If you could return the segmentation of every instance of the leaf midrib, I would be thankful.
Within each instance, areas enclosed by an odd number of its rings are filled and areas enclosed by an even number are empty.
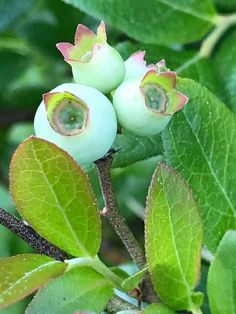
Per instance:
[[[87,256],[87,255],[91,256],[90,255],[85,249],[80,240],[76,234],[74,230],[70,224],[62,206],[61,205],[59,200],[47,177],[45,173],[41,163],[37,156],[36,151],[36,149],[33,149],[33,153],[36,161],[41,171],[40,171],[48,186],[54,198],[56,203],[62,214],[68,227],[71,232],[72,236],[73,236],[76,243],[79,247],[82,252]]]
[[[186,277],[183,270],[179,255],[176,244],[174,235],[174,231],[172,225],[172,220],[170,210],[170,206],[168,200],[167,196],[166,198],[165,187],[165,182],[163,179],[163,175],[160,176],[162,176],[163,186],[163,191],[165,195],[165,200],[168,210],[168,216],[170,228],[172,239],[173,244],[174,248],[175,255],[179,266],[180,272],[182,276],[183,280],[183,282],[188,290],[189,291],[191,291],[191,289],[186,279]],[[191,302],[190,295],[189,293],[189,302]]]

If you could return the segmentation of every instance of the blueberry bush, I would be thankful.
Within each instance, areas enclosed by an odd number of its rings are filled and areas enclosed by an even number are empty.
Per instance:
[[[158,314],[190,313],[195,314],[236,314],[236,116],[236,3],[232,0],[139,0],[67,0],[63,1],[3,0],[0,4],[0,148],[0,312],[4,314],[77,314],[81,313]]]

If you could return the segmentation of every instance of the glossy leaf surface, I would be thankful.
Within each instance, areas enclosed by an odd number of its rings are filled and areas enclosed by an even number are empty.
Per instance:
[[[67,272],[61,277],[49,283],[40,290],[36,295],[26,311],[26,314],[45,314],[50,307],[50,314],[67,313],[73,313],[77,310],[93,311],[99,313],[102,311],[113,294],[113,287],[111,283],[101,275],[89,267],[84,266],[82,267],[77,267]]]
[[[153,178],[151,183],[147,200],[145,226],[145,244],[147,261],[153,284],[162,301],[174,309],[191,309],[198,305],[198,294],[192,292],[199,278],[202,240],[202,224],[197,205],[192,193],[185,180],[171,168],[164,164],[159,164]]]
[[[87,177],[87,176],[75,161],[64,151],[53,144],[38,138],[31,137],[25,141],[19,146],[14,155],[11,164],[10,176],[11,178],[11,191],[13,199],[19,212],[34,229],[42,236],[62,249],[75,256],[95,256],[99,250],[101,235],[100,219],[96,204],[96,200]]]
[[[134,0],[98,0],[95,2],[92,0],[64,0],[85,12],[99,19],[103,19],[114,27],[124,32],[131,37],[143,42],[150,43],[167,44],[191,42],[201,38],[213,26],[215,15],[215,10],[210,0],[202,0],[200,3],[196,0],[186,0],[183,6],[182,0],[142,0],[138,1]],[[156,17],[159,17],[158,22]]]
[[[228,110],[223,103],[205,88],[190,80],[180,79],[178,88],[189,97],[189,101],[184,109],[174,115],[170,123],[163,133],[163,141],[165,152],[166,160],[184,176],[197,197],[202,217],[204,221],[204,241],[210,251],[215,251],[226,230],[236,228],[236,191],[235,187],[236,175],[235,169],[236,159],[236,119],[234,114]]]
[[[24,254],[6,258],[0,258],[0,307],[3,307],[15,302],[30,294],[42,286],[46,282],[51,279],[59,276],[63,273],[66,267],[66,264],[61,262],[56,261],[51,258],[38,254]]]

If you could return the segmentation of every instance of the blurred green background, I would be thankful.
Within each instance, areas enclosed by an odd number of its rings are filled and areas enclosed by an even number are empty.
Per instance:
[[[62,56],[55,46],[59,42],[73,42],[74,33],[78,23],[84,24],[95,31],[98,25],[99,21],[83,13],[77,9],[59,0],[0,0],[0,206],[16,214],[8,190],[8,173],[11,156],[19,143],[34,132],[32,123],[35,112],[41,100],[42,94],[49,91],[57,85],[72,81],[71,70],[68,64],[64,62]],[[143,217],[145,205],[145,199],[152,174],[158,162],[163,156],[157,156],[146,160],[135,163],[127,167],[114,169],[113,174],[114,186],[119,207],[139,240],[143,242]],[[125,58],[137,50],[143,49],[147,51],[147,61],[156,62],[164,57],[170,69],[176,69],[195,54],[199,47],[200,43],[196,43],[192,45],[165,47],[139,43],[107,25],[108,39],[109,43],[116,47]],[[215,67],[210,61],[201,60],[199,63],[182,72],[181,75],[190,77],[202,83],[224,100],[225,95],[218,88],[218,76],[214,75]],[[123,263],[129,259],[120,241],[109,226],[104,222],[104,234],[102,248],[102,254],[107,263],[114,264]],[[28,246],[0,225],[0,257],[31,251]],[[1,313],[18,314],[23,313],[27,300],[0,311]],[[102,200],[95,169],[90,169],[89,175],[102,208]],[[226,11],[231,10],[231,6],[227,7],[229,1],[215,0],[220,10]],[[204,267],[204,272],[208,271]]]

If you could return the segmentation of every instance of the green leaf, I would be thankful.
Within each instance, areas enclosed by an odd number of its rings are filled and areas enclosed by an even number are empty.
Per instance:
[[[220,79],[220,88],[224,97],[223,99],[228,107],[236,114],[236,61],[235,57],[236,53],[236,30],[228,34],[217,47],[214,56],[215,67],[217,70],[217,74]]]
[[[121,148],[119,152],[114,155],[113,168],[124,167],[138,161],[147,159],[154,156],[162,154],[163,149],[162,148],[162,143],[160,134],[155,135],[147,137],[137,136],[124,130],[123,134],[118,134],[114,143],[113,146],[117,148]]]
[[[126,291],[134,289],[136,287],[137,287],[144,275],[147,271],[147,267],[146,267],[141,270],[135,273],[127,278],[122,282],[122,286]]]
[[[163,302],[174,309],[187,309],[191,310],[195,305],[195,295],[192,291],[198,281],[200,269],[201,250],[202,240],[202,224],[197,205],[192,193],[185,180],[172,169],[164,164],[159,164],[151,182],[147,201],[145,225],[145,244],[147,260],[148,265],[154,287]]]
[[[183,6],[182,0],[142,0],[138,1],[134,0],[97,0],[96,2],[92,0],[63,0],[73,5],[85,12],[99,19],[103,19],[112,26],[124,32],[129,36],[146,43],[162,44],[167,45],[175,43],[183,43],[192,42],[202,38],[209,30],[213,26],[215,18],[215,10],[210,0],[202,0],[200,4],[198,0],[186,0]]]
[[[236,205],[236,191],[235,186],[236,174],[235,170],[236,158],[236,120],[234,114],[229,111],[222,102],[218,99],[205,88],[191,80],[181,79],[178,85],[178,90],[180,90],[189,97],[189,102],[182,110],[174,115],[170,123],[163,133],[163,141],[165,150],[166,160],[183,175],[188,182],[197,197],[202,217],[204,221],[204,240],[209,250],[214,251],[224,234],[226,230],[236,227],[235,211]]]
[[[224,99],[224,94],[222,90],[222,89],[218,87],[221,86],[221,76],[219,76],[216,68],[214,63],[211,59],[207,58],[202,58],[191,64],[186,68],[183,70],[180,69],[183,67],[178,68],[177,71],[181,76],[182,77],[190,78],[196,81],[206,87],[212,92],[222,99]]]
[[[122,279],[124,280],[129,277],[129,274],[125,271],[119,267],[115,266],[114,267],[110,267],[110,270]]]
[[[62,249],[75,256],[95,256],[99,250],[101,238],[101,232],[100,219],[96,204],[96,200],[87,177],[87,176],[75,161],[64,151],[53,144],[38,138],[31,137],[23,142],[18,148],[13,156],[10,169],[11,187],[11,193],[17,208],[26,221],[42,236]]]
[[[212,314],[236,314],[236,270],[235,266],[236,254],[236,231],[228,231],[223,238],[218,247],[214,258],[209,269],[208,278],[208,295]]]
[[[101,275],[91,268],[84,266],[73,268],[72,270],[65,272],[63,276],[44,286],[36,295],[26,311],[26,314],[43,314],[48,313],[48,309],[50,309],[50,314],[67,313],[73,313],[77,310],[87,310],[99,313],[102,311],[113,294],[113,287],[111,283]]]
[[[61,262],[56,261],[51,258],[38,254],[24,254],[11,257],[4,258],[0,258],[0,308],[4,307],[21,299],[30,294],[34,291],[41,287],[44,283],[53,278],[60,276],[64,271],[66,267],[66,264]]]
[[[153,63],[157,63],[160,59],[165,59],[167,67],[173,70],[181,66],[185,62],[194,57],[197,53],[197,51],[184,50],[174,49],[167,47],[157,45],[140,43],[141,42],[134,42],[127,41],[116,44],[116,48],[120,53],[125,60],[132,54],[140,50],[146,50],[145,59],[148,63],[148,64]]]
[[[177,313],[165,305],[160,303],[158,304],[152,304],[147,307],[143,310],[143,314],[173,314]]]
[[[133,310],[123,310],[125,311],[120,311],[115,314],[142,314],[142,312],[141,311]]]
[[[7,308],[1,309],[1,314],[19,314],[19,313],[21,314],[25,312],[25,309],[27,305],[27,299],[26,299],[19,301],[16,303],[6,307]]]

